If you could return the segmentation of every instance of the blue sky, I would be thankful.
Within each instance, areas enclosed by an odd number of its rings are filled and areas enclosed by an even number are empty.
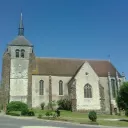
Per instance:
[[[49,57],[75,58],[96,59],[108,59],[108,55],[111,54],[111,61],[120,72],[125,72],[127,78],[128,76],[128,0],[67,0],[11,0],[13,1],[7,0],[1,0],[0,7],[0,72],[1,74],[2,56],[7,46],[7,44],[17,36],[17,32],[21,10],[22,8],[25,30],[25,35],[28,40],[34,45],[34,49],[36,56]]]

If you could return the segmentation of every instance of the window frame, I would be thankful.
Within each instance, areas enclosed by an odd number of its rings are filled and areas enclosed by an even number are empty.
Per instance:
[[[21,50],[17,49],[15,51],[15,57],[18,58],[20,57],[20,51]],[[17,57],[17,55],[18,55],[18,56]]]
[[[21,58],[24,58],[25,56],[25,50],[23,49],[21,49]]]
[[[45,81],[41,80],[39,82],[39,94],[40,96],[44,95],[44,82]],[[42,82],[42,83],[41,84],[41,82]]]
[[[93,97],[92,90],[92,86],[91,85],[87,83],[86,85],[85,83],[84,90],[84,96],[85,100],[87,98],[92,98]]]
[[[116,90],[116,80],[115,79],[111,79],[111,84],[112,96],[114,98],[116,98],[116,94],[117,96],[116,92],[117,88]],[[112,85],[112,81],[114,81],[113,83]]]
[[[59,82],[59,96],[63,96],[64,94],[64,90],[63,81],[61,79]]]

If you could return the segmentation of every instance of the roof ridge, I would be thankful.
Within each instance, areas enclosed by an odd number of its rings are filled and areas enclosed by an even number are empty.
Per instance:
[[[55,59],[68,60],[76,60],[89,61],[108,61],[109,63],[109,60],[101,59],[89,59],[75,58],[67,58],[53,57],[38,57],[36,56],[37,59]]]

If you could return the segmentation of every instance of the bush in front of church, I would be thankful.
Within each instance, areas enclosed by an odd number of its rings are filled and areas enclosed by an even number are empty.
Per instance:
[[[94,122],[96,122],[97,118],[97,113],[94,111],[90,111],[88,115],[89,119]]]
[[[29,111],[29,110],[25,108],[21,110],[21,115],[23,116],[27,116]]]
[[[30,109],[22,109],[21,114],[23,116],[35,116],[35,114],[33,110],[32,109],[28,110]]]
[[[58,103],[57,101],[59,108],[59,109],[66,110],[71,110],[72,106],[71,108],[71,100],[67,99],[60,99],[59,101],[58,99]]]
[[[33,110],[32,109],[28,111],[28,116],[35,116],[35,114]]]
[[[28,107],[27,104],[24,103],[19,101],[14,101],[10,102],[7,106],[7,112],[16,111],[22,111],[24,109],[25,110],[26,109],[27,111]]]
[[[45,104],[44,102],[40,104],[42,110],[44,110]]]

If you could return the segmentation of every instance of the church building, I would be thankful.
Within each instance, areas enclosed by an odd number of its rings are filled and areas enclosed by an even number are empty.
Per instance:
[[[9,43],[6,50],[3,55],[2,76],[2,83],[3,87],[1,88],[3,97],[3,104],[6,104],[12,101],[21,101],[27,103],[29,107],[35,108],[40,106],[41,102],[45,102],[46,106],[50,101],[57,101],[60,99],[67,98],[71,100],[72,106],[72,111],[86,111],[93,110],[105,112],[110,114],[110,110],[114,111],[117,106],[115,99],[121,84],[126,80],[124,74],[120,74],[111,62],[107,60],[93,60],[81,59],[53,58],[37,57],[33,49],[33,45],[28,41],[24,35],[24,29],[22,15],[21,13],[21,17],[17,37]]]

